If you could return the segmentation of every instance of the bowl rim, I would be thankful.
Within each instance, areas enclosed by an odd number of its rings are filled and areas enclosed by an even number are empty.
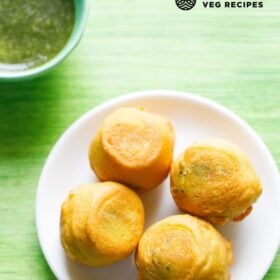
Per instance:
[[[88,0],[71,0],[74,2],[75,10],[75,17],[74,24],[71,35],[68,40],[64,46],[55,56],[45,63],[36,67],[29,69],[21,71],[0,71],[0,81],[13,81],[29,79],[36,77],[45,73],[52,69],[66,58],[74,49],[77,46],[81,39],[86,26],[88,15],[89,5]],[[79,18],[77,22],[77,2],[80,2],[82,7]]]

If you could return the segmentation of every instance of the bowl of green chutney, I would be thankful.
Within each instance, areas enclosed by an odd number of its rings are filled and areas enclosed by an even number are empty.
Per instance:
[[[88,4],[87,0],[9,0],[0,0],[0,81],[19,80],[30,79],[40,75],[52,69],[67,57],[70,53],[78,44],[85,28],[88,10]]]

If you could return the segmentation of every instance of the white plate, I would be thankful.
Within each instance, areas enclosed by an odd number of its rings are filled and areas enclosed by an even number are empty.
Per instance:
[[[259,280],[265,275],[271,264],[279,246],[280,234],[279,216],[280,210],[280,187],[278,170],[269,151],[261,140],[249,125],[224,107],[206,99],[189,94],[170,91],[146,91],[117,98],[91,110],[72,125],[63,135],[57,143],[49,156],[42,173],[37,193],[36,210],[36,220],[39,239],[45,257],[49,265],[58,279],[63,280],[71,279],[76,280],[136,280],[136,273],[132,256],[123,261],[108,267],[100,269],[94,269],[69,261],[65,256],[60,241],[59,223],[60,217],[60,206],[70,190],[82,183],[97,181],[96,177],[90,169],[87,156],[89,143],[104,117],[117,108],[123,106],[142,106],[148,111],[160,113],[170,118],[174,126],[176,135],[176,143],[175,156],[194,141],[206,138],[223,138],[237,145],[248,155],[261,179],[263,186],[263,194],[254,206],[254,211],[241,223],[230,223],[219,229],[233,244],[235,261],[231,270],[232,280]],[[167,179],[160,187],[142,196],[146,211],[146,227],[167,216],[179,213],[169,193],[169,182]]]

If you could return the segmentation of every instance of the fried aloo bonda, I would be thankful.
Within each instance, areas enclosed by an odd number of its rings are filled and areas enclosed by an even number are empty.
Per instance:
[[[93,139],[90,146],[89,155],[90,165],[95,173],[101,181],[113,181],[120,182],[132,187],[147,191],[152,189],[159,185],[168,175],[173,156],[174,140],[174,134],[172,126],[169,120],[162,116],[144,111],[140,109],[127,107],[129,108],[119,108],[106,117],[102,125]]]
[[[177,215],[169,217],[151,226],[144,234],[140,240],[135,257],[139,280],[228,280],[229,278],[229,268],[232,262],[232,253],[231,244],[226,240],[219,233],[212,225],[201,219],[186,214],[184,215]]]
[[[204,218],[214,224],[223,224],[229,220],[238,221],[242,220],[251,212],[253,203],[258,199],[262,191],[262,187],[259,179],[247,156],[238,148],[232,144],[223,140],[213,139],[195,143],[184,151],[173,163],[171,173],[171,193],[178,207],[185,212]]]
[[[131,254],[136,247],[143,230],[144,222],[144,209],[141,201],[137,194],[125,186],[117,183],[108,182],[96,183],[81,186],[71,192],[63,203],[61,211],[61,241],[64,249],[68,257],[73,260],[93,267],[100,267],[111,264],[124,258]]]

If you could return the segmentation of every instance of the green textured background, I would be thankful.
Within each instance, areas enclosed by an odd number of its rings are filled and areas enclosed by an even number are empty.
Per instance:
[[[177,9],[173,0],[92,0],[90,14],[86,31],[81,43],[71,56],[52,72],[45,76],[32,81],[0,84],[0,280],[35,279],[54,279],[42,255],[36,236],[34,213],[34,204],[37,185],[41,169],[52,146],[67,127],[82,114],[98,104],[117,96],[138,90],[165,88],[188,91],[213,99],[226,106],[246,120],[262,137],[272,152],[279,167],[280,164],[280,27],[280,0],[266,0],[264,9],[202,9],[200,0],[192,11],[184,12]],[[280,252],[265,279],[280,279]]]

